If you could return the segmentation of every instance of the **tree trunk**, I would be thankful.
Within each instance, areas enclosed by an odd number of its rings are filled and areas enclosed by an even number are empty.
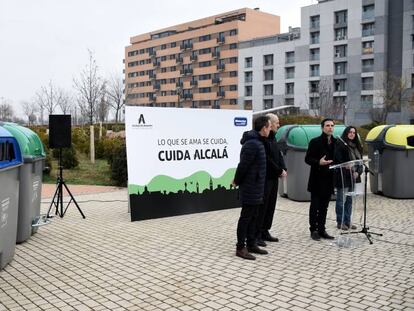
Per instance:
[[[96,163],[95,162],[95,154],[94,137],[94,127],[92,124],[90,127],[90,159],[92,164]]]

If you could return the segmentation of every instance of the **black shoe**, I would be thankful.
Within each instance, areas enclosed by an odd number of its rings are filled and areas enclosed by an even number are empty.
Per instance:
[[[261,249],[256,245],[252,246],[248,246],[247,248],[248,252],[252,253],[265,255],[269,253],[266,250],[262,249]]]
[[[316,241],[320,241],[321,239],[321,238],[318,232],[317,231],[313,231],[311,234],[311,238]]]
[[[256,238],[256,243],[257,245],[262,247],[266,247],[267,245],[262,239],[258,238],[257,240]]]
[[[262,234],[262,237],[264,241],[275,242],[279,242],[279,239],[277,237],[273,237],[267,230],[266,232]]]
[[[325,231],[323,232],[319,232],[319,236],[322,238],[327,239],[334,239],[334,237],[330,235]]]
[[[256,258],[255,256],[251,255],[248,251],[246,247],[245,247],[241,249],[237,249],[236,252],[236,256],[240,257],[244,259],[251,260],[255,260]]]

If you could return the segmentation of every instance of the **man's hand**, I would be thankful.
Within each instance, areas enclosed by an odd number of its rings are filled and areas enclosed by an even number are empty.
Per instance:
[[[279,177],[286,177],[287,176],[287,172],[284,170],[282,170],[282,172]]]
[[[319,163],[321,166],[325,166],[330,164],[334,161],[332,160],[326,160],[326,155],[324,156],[320,159]]]
[[[359,176],[358,172],[353,172],[353,176],[355,180],[359,177]]]

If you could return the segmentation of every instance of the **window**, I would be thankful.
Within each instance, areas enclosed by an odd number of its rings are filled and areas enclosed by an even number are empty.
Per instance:
[[[373,90],[373,77],[364,77],[360,80],[362,80],[362,85],[361,85],[362,90]]]
[[[167,72],[167,68],[163,67],[165,68],[161,68],[161,73],[163,73]]]
[[[362,54],[370,54],[374,53],[374,41],[364,41],[366,42],[362,42]]]
[[[251,83],[252,81],[253,76],[253,72],[249,71],[250,72],[246,72],[244,73],[245,79],[245,81],[243,82],[247,83]]]
[[[285,105],[289,105],[293,106],[294,104],[294,98],[285,98]]]
[[[211,87],[202,87],[204,88],[199,88],[199,93],[210,93],[211,91]]]
[[[316,65],[310,65],[310,76],[313,77],[318,76],[320,75],[319,70],[320,67],[319,64],[314,64]]]
[[[199,55],[211,53],[211,49],[209,48],[203,48],[205,49],[200,49],[199,51]]]
[[[294,78],[295,74],[295,67],[288,67],[286,68],[285,69],[285,78],[288,79]]]
[[[312,93],[318,93],[319,91],[319,81],[310,81],[309,84],[309,92]]]
[[[237,34],[237,29],[234,29],[230,30],[230,31],[229,35],[232,36],[238,35]]]
[[[252,101],[250,100],[245,100],[243,104],[244,104],[244,109],[247,110],[252,110]]]
[[[339,75],[346,74],[347,72],[347,62],[339,62],[334,64],[334,73],[335,75]]]
[[[312,32],[310,35],[310,44],[318,44],[319,42],[319,34],[320,36],[319,32]]]
[[[252,57],[249,57],[245,58],[245,68],[250,68],[252,67],[252,63],[253,59]]]
[[[338,28],[334,30],[334,35],[335,41],[343,40],[347,39],[347,27],[341,27],[343,28]]]
[[[203,74],[205,75],[200,75],[198,79],[199,80],[207,80],[211,79],[211,74]]]
[[[375,23],[365,23],[367,24],[362,24],[362,37],[371,36],[373,36],[375,33]]]
[[[314,16],[311,16],[310,19],[310,28],[317,29],[320,27],[320,16],[318,15]]]
[[[269,55],[264,55],[264,66],[269,66],[273,65],[273,54],[267,54]]]
[[[264,80],[266,81],[273,80],[273,69],[267,69],[269,70],[264,70]]]
[[[252,86],[245,86],[245,96],[252,96]]]
[[[231,100],[230,98],[230,103],[228,104],[233,105],[237,105],[237,99],[232,98]]]
[[[171,44],[171,48],[177,47],[176,46],[176,42],[172,42]]]
[[[231,90],[229,91],[237,91],[237,85],[230,85],[229,89]]]
[[[362,19],[371,19],[375,17],[375,5],[373,4],[371,5],[367,5],[362,7]]]
[[[318,48],[313,48],[315,49],[310,49],[310,58],[311,62],[313,60],[319,60],[320,58],[320,49]]]
[[[294,93],[294,83],[286,83],[285,86],[285,94],[288,95],[293,95]]]
[[[167,60],[167,56],[163,56],[159,59],[161,59],[161,61],[166,61]]]
[[[172,60],[176,58],[176,55],[175,54],[171,54],[169,57],[170,60]]]
[[[230,43],[229,49],[237,49],[237,43],[232,43],[231,45]]]
[[[296,60],[294,60],[295,56],[295,53],[292,51],[288,52],[286,52],[285,55],[285,63],[292,63]]]
[[[199,65],[199,67],[206,67],[211,66],[211,61],[203,61],[205,62],[200,62]]]
[[[229,74],[230,77],[237,77],[238,76],[238,72],[236,71],[231,71]]]
[[[167,48],[166,44],[162,44],[161,46],[161,50],[163,50]]]
[[[346,91],[346,79],[337,79],[335,80],[334,81],[334,90],[335,92],[339,92]]]
[[[363,72],[370,72],[374,71],[374,59],[364,59],[363,61],[362,59],[361,70]]]
[[[339,58],[346,57],[347,55],[347,45],[338,45],[334,47],[334,56],[335,58]]]
[[[341,11],[335,12],[335,24],[346,24],[347,22],[347,10],[345,10]]]
[[[263,108],[264,110],[273,108],[273,99],[264,99],[263,102]]]
[[[211,39],[211,35],[209,33],[208,35],[200,36],[199,39],[200,42],[207,41]]]
[[[231,57],[229,60],[230,63],[237,63],[238,59],[237,57]]]
[[[373,104],[373,95],[362,95],[361,98],[361,107],[364,108],[372,108]]]
[[[308,102],[310,102],[309,109],[319,109],[320,107],[319,102],[319,98],[317,97],[310,97],[310,101]]]
[[[264,85],[264,94],[265,96],[269,95],[273,95],[273,84],[267,84],[269,85]]]
[[[216,109],[220,109],[220,100],[214,100],[213,103],[213,107],[211,108]]]

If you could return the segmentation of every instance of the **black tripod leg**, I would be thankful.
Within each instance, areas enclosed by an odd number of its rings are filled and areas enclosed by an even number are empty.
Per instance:
[[[53,207],[54,203],[57,207],[57,203],[55,204],[55,201],[56,197],[58,196],[59,186],[60,185],[58,185],[55,191],[53,198],[46,215],[47,218],[51,218],[53,216],[50,216],[50,212],[52,208],[52,205]],[[60,202],[58,200],[57,198],[57,202]],[[56,211],[56,213],[55,216],[57,213]]]
[[[73,200],[73,201],[81,215],[82,215],[83,219],[85,219],[86,218],[79,206],[74,197],[70,191],[68,187],[64,181],[63,184],[71,199],[70,200],[67,207],[66,208],[63,214],[63,215],[65,214],[68,207],[72,200]]]

